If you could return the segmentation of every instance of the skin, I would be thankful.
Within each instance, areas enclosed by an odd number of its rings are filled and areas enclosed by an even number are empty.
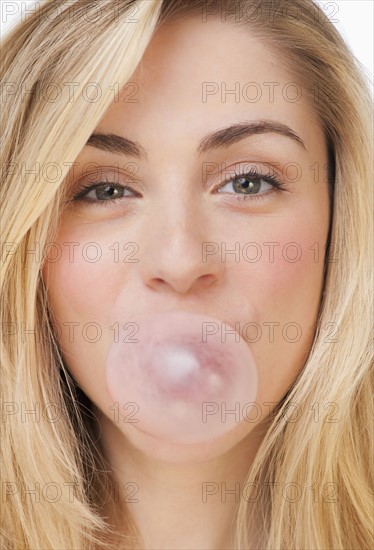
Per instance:
[[[133,182],[122,168],[119,178],[136,191],[134,195],[101,205],[76,200],[66,205],[56,240],[64,251],[59,262],[47,262],[43,272],[54,320],[61,328],[59,341],[67,367],[97,408],[103,451],[121,488],[128,481],[138,484],[137,502],[128,504],[147,548],[233,548],[231,522],[237,503],[229,494],[224,503],[221,492],[202,501],[203,482],[226,483],[227,489],[243,482],[260,443],[272,408],[281,400],[302,369],[310,349],[319,307],[323,276],[323,252],[318,261],[310,247],[318,243],[320,253],[325,249],[329,224],[328,188],[321,168],[318,182],[311,165],[327,166],[326,142],[313,105],[303,97],[295,103],[282,96],[281,89],[294,79],[269,46],[262,43],[248,30],[240,29],[232,22],[185,20],[159,28],[131,80],[136,86],[138,103],[114,101],[95,131],[119,134],[141,144],[149,155],[147,160],[102,151],[86,145],[76,160],[78,165],[69,181],[69,195],[74,197],[89,180],[84,174],[85,164],[93,161],[103,167],[103,176],[112,182],[113,166],[136,162],[137,172]],[[241,422],[231,432],[210,443],[187,446],[167,444],[140,433],[133,424],[113,419],[113,400],[106,387],[106,357],[114,335],[108,328],[117,320],[123,324],[134,315],[178,309],[197,312],[244,327],[248,322],[257,322],[263,330],[258,342],[247,342],[256,361],[259,385],[256,400],[263,412],[257,422]],[[230,124],[266,119],[286,124],[303,139],[305,149],[293,139],[271,132],[250,136],[230,146],[198,155],[195,150],[203,136]],[[286,190],[270,191],[271,185],[263,183],[261,199],[236,200],[232,183],[219,192],[215,189],[231,174],[225,171],[202,178],[204,163],[225,164],[226,170],[256,165],[265,174],[275,173],[283,183]],[[229,90],[238,82],[241,88],[248,82],[256,82],[263,91],[260,101],[250,102],[228,95],[225,103],[218,92],[202,101],[202,82],[226,82]],[[203,242],[226,243],[228,250],[254,241],[262,250],[261,260],[252,263],[228,254],[223,262],[219,252],[202,261]],[[82,337],[82,327],[93,320],[103,328],[100,340],[92,344]],[[103,252],[96,264],[85,260],[82,254],[84,244],[95,241]],[[282,251],[287,244],[296,242],[303,253],[297,262],[289,261]],[[124,243],[137,243],[136,262],[122,262]],[[299,165],[301,177],[292,182],[292,169],[285,175],[284,166],[291,162]],[[286,323],[297,323],[301,337],[293,343],[294,330],[281,334]],[[278,82],[273,102],[263,83]],[[78,242],[72,262],[65,242]],[[79,322],[72,339],[65,322]],[[112,244],[119,242],[120,261],[115,262]],[[271,342],[267,322],[278,323]],[[276,242],[273,261],[269,260],[269,242]],[[289,259],[294,257],[294,249],[288,249]]]

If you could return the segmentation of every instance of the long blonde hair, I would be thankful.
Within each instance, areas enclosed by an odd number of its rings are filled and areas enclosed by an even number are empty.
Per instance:
[[[53,241],[60,213],[62,185],[74,160],[113,100],[114,85],[121,89],[130,79],[159,23],[189,15],[202,19],[214,11],[218,18],[227,2],[195,0],[125,0],[77,1],[66,4],[50,0],[13,29],[2,41],[1,88],[1,230],[3,242],[1,268],[2,326],[1,358],[2,442],[2,548],[115,548],[117,539],[103,512],[106,499],[110,498],[109,469],[102,459],[88,399],[74,384],[62,361],[51,324],[41,271],[46,243]],[[313,345],[302,371],[273,414],[261,446],[248,472],[247,486],[252,488],[240,502],[236,522],[236,548],[249,548],[251,532],[263,532],[263,548],[340,549],[373,548],[373,388],[371,333],[372,313],[372,269],[373,262],[371,97],[358,63],[328,19],[311,0],[242,0],[231,4],[242,12],[228,11],[226,19],[251,28],[272,45],[313,100],[329,146],[330,165],[331,225],[325,264],[324,288]],[[250,501],[262,508],[263,524],[253,525]],[[128,535],[120,543],[136,548],[136,535],[129,516]],[[297,422],[291,421],[287,410],[296,402],[304,411]],[[87,89],[93,81],[102,96],[89,100]],[[282,489],[296,487],[298,499]]]

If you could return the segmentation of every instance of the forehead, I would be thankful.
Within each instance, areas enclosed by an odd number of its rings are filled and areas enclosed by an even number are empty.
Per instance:
[[[157,141],[161,137],[175,146],[175,137],[179,136],[179,142],[236,122],[271,119],[288,125],[307,142],[316,138],[323,138],[316,111],[290,69],[268,41],[258,38],[251,29],[235,23],[216,19],[205,22],[196,17],[164,24],[157,30],[134,74],[105,114],[97,128],[119,134],[125,133],[143,143],[149,138]]]

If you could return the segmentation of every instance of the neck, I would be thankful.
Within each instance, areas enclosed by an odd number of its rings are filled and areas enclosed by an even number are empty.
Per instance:
[[[262,439],[259,433],[254,431],[225,453],[205,461],[196,461],[180,464],[157,459],[136,449],[113,423],[105,417],[101,417],[101,443],[106,458],[111,466],[117,494],[117,502],[126,503],[122,510],[117,505],[116,518],[113,522],[118,531],[125,534],[129,513],[141,539],[141,547],[148,550],[155,549],[190,550],[194,548],[201,550],[221,550],[234,548],[234,521],[248,472]]]

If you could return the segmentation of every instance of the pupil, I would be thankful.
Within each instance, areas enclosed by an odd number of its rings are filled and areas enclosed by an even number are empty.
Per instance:
[[[249,190],[249,193],[254,193],[258,192],[258,191],[261,186],[261,180],[259,179],[254,179],[252,180],[248,178],[242,177],[243,178],[238,178],[237,182],[234,186],[236,187],[236,191],[241,192],[246,191],[244,190]]]
[[[96,195],[98,199],[107,200],[112,198],[118,195],[118,189],[113,186],[107,186],[96,189]]]

